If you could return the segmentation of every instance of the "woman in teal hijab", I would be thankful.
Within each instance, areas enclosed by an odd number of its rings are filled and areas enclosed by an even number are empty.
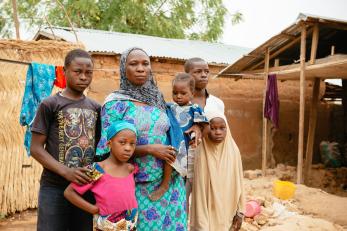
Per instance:
[[[124,120],[135,125],[138,132],[134,162],[139,166],[139,173],[135,176],[136,188],[136,195],[139,206],[139,216],[137,228],[139,231],[156,230],[173,230],[182,231],[187,230],[187,223],[186,206],[185,189],[183,177],[176,171],[173,171],[171,178],[170,186],[166,193],[158,201],[151,201],[148,196],[160,185],[163,175],[163,166],[164,160],[172,164],[175,159],[175,152],[171,145],[175,146],[180,146],[181,142],[176,142],[175,145],[170,141],[177,136],[171,133],[173,137],[169,137],[169,130],[174,128],[171,124],[172,122],[166,112],[166,105],[162,95],[155,83],[151,71],[150,60],[147,54],[141,48],[132,48],[122,54],[120,62],[120,90],[110,94],[107,98],[101,112],[102,126],[102,136],[97,149],[97,155],[103,155],[109,151],[106,144],[106,132],[108,127],[114,122],[120,120]],[[182,144],[184,148],[184,140]]]

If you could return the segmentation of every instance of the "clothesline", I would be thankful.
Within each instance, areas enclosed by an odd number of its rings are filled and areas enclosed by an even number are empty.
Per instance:
[[[19,64],[30,65],[30,62],[21,61],[6,59],[0,58],[0,61],[5,62],[14,63]]]
[[[23,61],[13,60],[0,58],[0,62],[6,62],[18,64],[29,65],[31,64],[31,62],[27,62]],[[114,68],[95,68],[92,70],[97,71],[118,71],[118,69]]]

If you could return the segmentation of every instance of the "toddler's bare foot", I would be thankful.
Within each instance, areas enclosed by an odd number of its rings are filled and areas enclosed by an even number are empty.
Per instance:
[[[163,185],[163,184],[159,186],[159,188],[150,194],[149,197],[151,201],[156,201],[160,199],[165,193],[168,190],[169,186],[168,184]]]

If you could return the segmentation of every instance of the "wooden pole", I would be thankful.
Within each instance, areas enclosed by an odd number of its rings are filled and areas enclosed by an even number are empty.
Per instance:
[[[278,67],[279,65],[280,60],[277,58],[276,58],[274,63],[274,67]]]
[[[313,28],[312,41],[311,47],[310,62],[311,65],[315,63],[317,51],[319,36],[319,28],[318,24],[315,24]]]
[[[266,173],[267,155],[267,143],[268,145],[267,138],[268,140],[267,133],[268,128],[267,130],[268,125],[267,124],[267,120],[264,115],[265,109],[265,101],[267,85],[268,80],[269,66],[270,49],[268,48],[266,48],[265,54],[265,58],[264,77],[264,85],[263,104],[263,116],[262,114],[263,119],[263,123],[262,140],[262,174],[264,177]]]
[[[12,0],[13,15],[15,27],[16,33],[16,39],[19,40],[20,40],[20,36],[19,27],[20,27],[18,17],[17,8],[17,4],[16,0]]]
[[[304,23],[302,26],[301,36],[300,53],[300,92],[299,123],[299,129],[298,150],[298,154],[297,175],[297,183],[301,185],[302,179],[303,158],[304,138],[304,121],[305,99],[305,72],[306,40],[306,26]]]
[[[335,53],[335,46],[331,46],[331,55],[334,55]]]
[[[306,149],[305,170],[304,180],[306,184],[309,182],[309,178],[311,173],[311,169],[313,153],[314,140],[316,127],[319,97],[320,84],[320,80],[319,78],[315,78],[314,80],[314,84],[311,103],[310,109],[310,113],[309,126],[307,144]]]
[[[274,140],[275,132],[276,134],[276,130],[269,122],[267,127],[268,129],[268,138],[267,151],[268,149],[267,155],[269,162],[266,163],[270,163],[270,167],[273,168],[275,167],[276,163],[275,159],[273,155]],[[280,61],[277,57],[274,61],[274,67],[278,67],[279,65],[279,61]]]
[[[307,185],[308,184],[311,171],[312,160],[313,154],[313,150],[315,134],[317,118],[318,104],[319,100],[320,80],[319,78],[315,78],[314,81],[314,85],[312,95],[311,103],[310,107],[310,111],[309,126],[307,142],[305,160],[305,164],[304,181]],[[318,45],[319,37],[319,29],[318,24],[315,24],[314,26],[312,38],[311,50],[310,59],[310,63],[311,65],[315,64]]]

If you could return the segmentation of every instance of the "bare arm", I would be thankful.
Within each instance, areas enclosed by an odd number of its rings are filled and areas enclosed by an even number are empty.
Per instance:
[[[195,143],[194,145],[196,146],[201,142],[202,134],[200,126],[197,124],[195,124],[186,131],[185,132],[186,134],[190,134],[189,133],[193,132],[195,133],[195,137],[194,141]]]
[[[59,162],[55,159],[44,149],[44,145],[47,139],[47,136],[36,132],[32,132],[32,138],[30,151],[33,158],[37,160],[43,167],[50,170],[59,175],[63,177],[70,182],[74,182],[78,184],[86,184],[91,180],[88,176],[83,173],[89,170],[82,168],[69,168]]]
[[[65,198],[71,202],[73,204],[79,208],[91,214],[97,214],[99,213],[99,209],[97,206],[90,203],[85,200],[72,188],[71,184],[65,189],[64,194]]]
[[[169,145],[157,144],[149,144],[147,145],[140,145],[136,146],[135,152],[135,156],[140,156],[138,157],[144,156],[149,154],[155,157],[166,161],[169,163],[173,163],[175,160],[175,151]]]

